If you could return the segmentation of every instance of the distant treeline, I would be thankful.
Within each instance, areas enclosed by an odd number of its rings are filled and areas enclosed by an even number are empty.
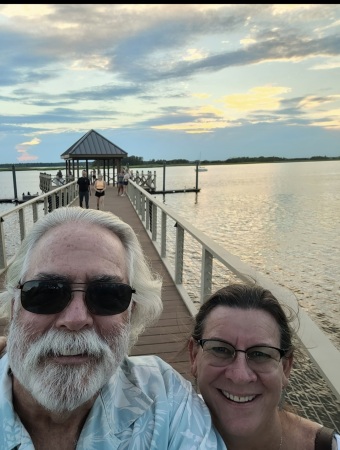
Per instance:
[[[224,160],[217,160],[211,161],[207,160],[195,161],[190,161],[185,159],[163,160],[157,160],[153,159],[148,161],[143,161],[143,158],[132,156],[122,160],[122,164],[131,166],[136,165],[136,166],[141,165],[147,166],[154,165],[163,165],[164,163],[167,165],[190,165],[195,164],[198,162],[203,165],[241,164],[248,163],[261,163],[284,162],[291,162],[314,161],[336,160],[340,160],[340,156],[338,157],[315,156],[310,158],[285,158],[272,156],[270,157],[241,157],[231,158]]]
[[[230,164],[261,163],[286,162],[322,161],[335,160],[340,160],[340,157],[314,156],[310,158],[287,158],[271,156],[272,157],[265,157],[262,156],[258,157],[241,157],[231,158],[224,160],[212,160],[214,161],[204,160],[198,162],[205,165],[215,165]],[[175,159],[169,160],[159,159],[155,159],[144,161],[142,157],[135,156],[131,156],[122,159],[122,165],[131,167],[144,166],[163,166],[164,164],[169,165],[192,165],[197,163],[198,161],[192,161],[185,159]],[[61,162],[49,163],[43,163],[27,163],[5,164],[0,164],[0,170],[10,170],[14,164],[16,170],[36,169],[59,168],[65,167],[65,163]],[[97,161],[90,162],[90,167],[97,167]],[[80,164],[81,168],[85,166],[85,162]],[[98,161],[99,165],[102,165],[102,161]]]

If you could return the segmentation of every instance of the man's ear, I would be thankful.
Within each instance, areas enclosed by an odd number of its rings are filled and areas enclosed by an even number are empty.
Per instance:
[[[197,355],[199,348],[197,342],[191,337],[188,344],[188,348],[189,352],[190,360],[191,373],[196,379],[197,375]]]

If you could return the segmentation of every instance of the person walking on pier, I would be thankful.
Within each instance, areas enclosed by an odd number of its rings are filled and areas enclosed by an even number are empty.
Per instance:
[[[128,168],[125,172],[123,180],[123,191],[122,196],[125,196],[127,193],[127,188],[130,177],[130,174]]]
[[[123,194],[124,190],[124,175],[125,173],[123,169],[122,168],[118,174],[117,179],[117,185],[118,189],[117,191],[117,195],[120,196]]]
[[[107,186],[105,180],[103,180],[103,177],[100,173],[94,184],[95,194],[95,195],[97,198],[97,209],[99,210],[101,205],[102,206],[104,205],[104,201],[105,191]]]
[[[83,207],[83,201],[85,200],[86,209],[90,208],[89,207],[90,186],[90,181],[85,170],[83,170],[82,173],[82,177],[79,177],[77,181],[79,192],[79,203],[80,207]]]
[[[292,331],[285,311],[271,292],[257,285],[240,284],[228,285],[212,294],[202,306],[196,316],[192,334],[189,340],[189,348],[192,374],[197,381],[197,386],[211,413],[214,422],[224,440],[228,450],[250,449],[255,450],[310,450],[319,449],[330,450],[340,448],[340,436],[322,425],[297,415],[287,409],[284,403],[284,394],[288,384],[293,362],[294,346],[292,342]]]
[[[140,333],[159,318],[162,310],[161,281],[158,275],[152,272],[135,233],[130,226],[111,213],[77,207],[61,207],[42,217],[30,229],[7,273],[6,291],[0,296],[4,310],[12,312],[7,340],[7,352],[0,360],[0,450],[26,449],[99,450],[109,449],[168,450],[225,450],[225,444],[213,426],[208,409],[193,389],[191,383],[179,375],[172,367],[156,356],[128,356]]]

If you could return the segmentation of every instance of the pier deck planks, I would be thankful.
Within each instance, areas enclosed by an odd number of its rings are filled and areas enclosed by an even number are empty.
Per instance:
[[[163,279],[162,295],[163,305],[163,312],[158,322],[144,331],[133,349],[130,355],[157,355],[170,364],[186,378],[193,383],[193,378],[190,373],[189,360],[188,354],[186,348],[186,342],[190,332],[190,325],[192,321],[191,315],[179,294],[166,268],[161,260],[148,235],[141,221],[127,197],[122,197],[117,195],[117,187],[113,186],[108,186],[104,200],[103,210],[112,212],[130,225],[134,230],[153,269],[161,275]],[[93,192],[91,193],[89,207],[96,209],[96,198]]]

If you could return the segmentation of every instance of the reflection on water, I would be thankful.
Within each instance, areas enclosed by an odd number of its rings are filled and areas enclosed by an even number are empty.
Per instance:
[[[226,249],[257,270],[294,292],[300,304],[329,336],[340,351],[340,237],[339,228],[340,206],[340,161],[328,162],[319,162],[238,165],[228,166],[209,166],[208,172],[199,173],[199,186],[201,190],[195,203],[195,193],[175,194],[166,194],[165,203],[172,207],[195,226],[207,234]],[[166,188],[195,187],[195,174],[188,168],[166,168]],[[157,181],[157,188],[162,187],[162,172],[160,171]]]

